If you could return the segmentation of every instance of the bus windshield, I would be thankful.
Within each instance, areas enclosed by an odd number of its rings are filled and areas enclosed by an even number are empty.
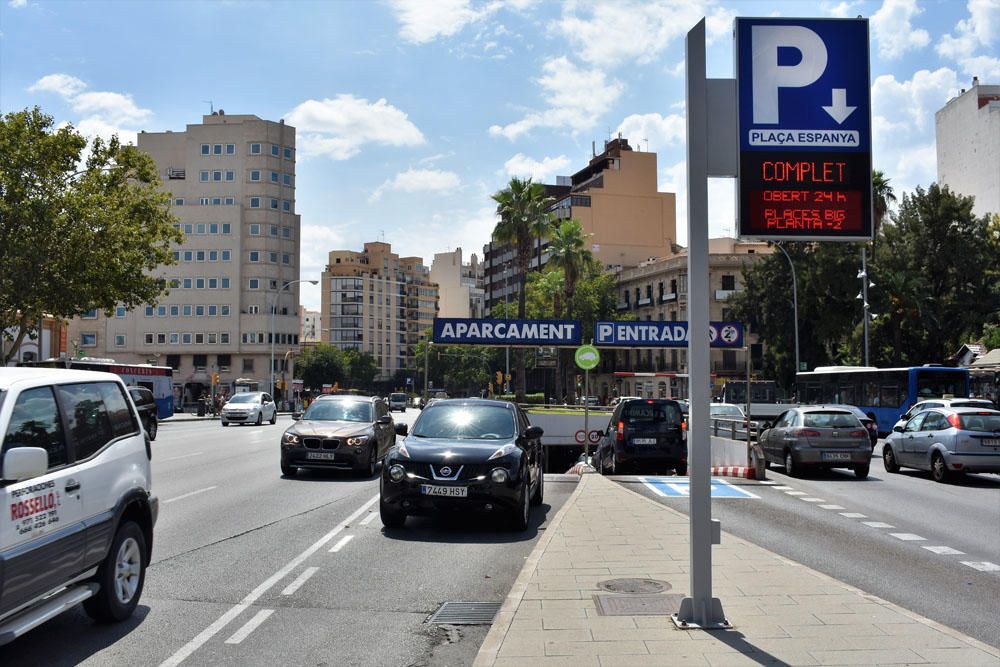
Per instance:
[[[953,372],[929,371],[922,370],[917,372],[916,380],[917,386],[917,396],[919,400],[930,398],[962,398],[967,397],[967,381],[965,377],[957,375]]]

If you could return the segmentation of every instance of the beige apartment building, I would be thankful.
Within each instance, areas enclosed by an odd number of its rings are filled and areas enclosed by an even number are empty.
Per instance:
[[[687,397],[687,368],[686,348],[605,350],[593,381],[596,396],[607,398],[617,395],[651,397]],[[686,248],[671,257],[640,263],[636,268],[624,269],[618,275],[618,311],[622,314],[629,313],[638,321],[686,321],[688,317],[688,281]],[[774,251],[764,242],[741,241],[731,238],[709,239],[710,321],[726,321],[730,319],[728,299],[743,288],[742,273],[744,266]],[[713,383],[718,386],[728,378],[745,377],[746,357],[742,350],[712,348],[710,354]],[[751,331],[751,341],[757,342]]]
[[[484,316],[485,301],[483,265],[473,252],[468,263],[463,263],[463,250],[457,247],[454,251],[434,254],[429,276],[430,280],[438,286],[439,300],[438,317],[479,318]]]
[[[175,401],[189,404],[212,389],[212,374],[218,374],[220,389],[231,394],[237,377],[266,391],[274,379],[276,396],[281,397],[283,381],[291,382],[291,352],[299,348],[300,218],[295,212],[295,129],[281,122],[265,121],[254,115],[227,115],[220,109],[180,132],[139,132],[137,146],[153,157],[185,239],[174,251],[176,263],[159,271],[169,281],[170,291],[155,305],[145,305],[131,311],[119,306],[114,312],[92,312],[71,322],[69,337],[75,353],[113,359],[125,363],[154,363],[174,368]],[[274,333],[274,377],[270,375],[272,325]]]
[[[415,370],[419,367],[412,348],[420,341],[424,331],[432,327],[438,304],[438,288],[430,279],[430,271],[419,257],[402,257],[392,252],[390,244],[383,242],[367,242],[362,251],[336,250],[329,253],[327,266],[322,276],[321,339],[342,349],[354,349],[371,354],[379,367],[376,381],[390,381],[398,371]]]

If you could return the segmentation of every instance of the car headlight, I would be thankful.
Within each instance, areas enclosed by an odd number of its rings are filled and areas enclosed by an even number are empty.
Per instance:
[[[350,437],[346,439],[346,444],[350,446],[355,446],[355,447],[364,445],[368,440],[368,436],[356,436]]]
[[[300,443],[300,436],[296,433],[291,432],[287,432],[283,434],[282,441],[283,444],[296,445]]]
[[[491,479],[494,483],[498,484],[502,484],[507,482],[509,478],[509,473],[503,468],[494,468],[491,473]]]
[[[391,481],[398,482],[402,480],[405,475],[405,470],[403,466],[398,464],[395,464],[389,467],[388,472]]]
[[[516,445],[510,444],[506,444],[495,451],[487,460],[492,460],[513,454],[517,449]]]

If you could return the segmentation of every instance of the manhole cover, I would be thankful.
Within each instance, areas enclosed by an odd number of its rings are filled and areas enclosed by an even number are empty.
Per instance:
[[[593,595],[600,616],[627,616],[658,615],[669,616],[674,613],[678,612],[683,595],[677,594],[667,595]]]
[[[604,590],[614,593],[647,594],[664,592],[672,587],[667,581],[639,578],[622,578],[599,582],[598,587]]]
[[[491,625],[502,603],[484,602],[445,602],[427,621],[427,623],[457,625]]]

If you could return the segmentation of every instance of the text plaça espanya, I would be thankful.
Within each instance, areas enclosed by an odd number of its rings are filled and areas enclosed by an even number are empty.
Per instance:
[[[525,323],[489,322],[450,323],[444,323],[439,338],[446,339],[477,338],[482,339],[542,339],[554,341],[573,341],[576,337],[575,325],[568,323],[547,323],[543,322]]]
[[[766,130],[751,130],[749,133],[751,145],[782,145],[786,144],[799,145],[850,146],[859,146],[859,133],[852,131],[814,131],[800,130],[788,131]]]

